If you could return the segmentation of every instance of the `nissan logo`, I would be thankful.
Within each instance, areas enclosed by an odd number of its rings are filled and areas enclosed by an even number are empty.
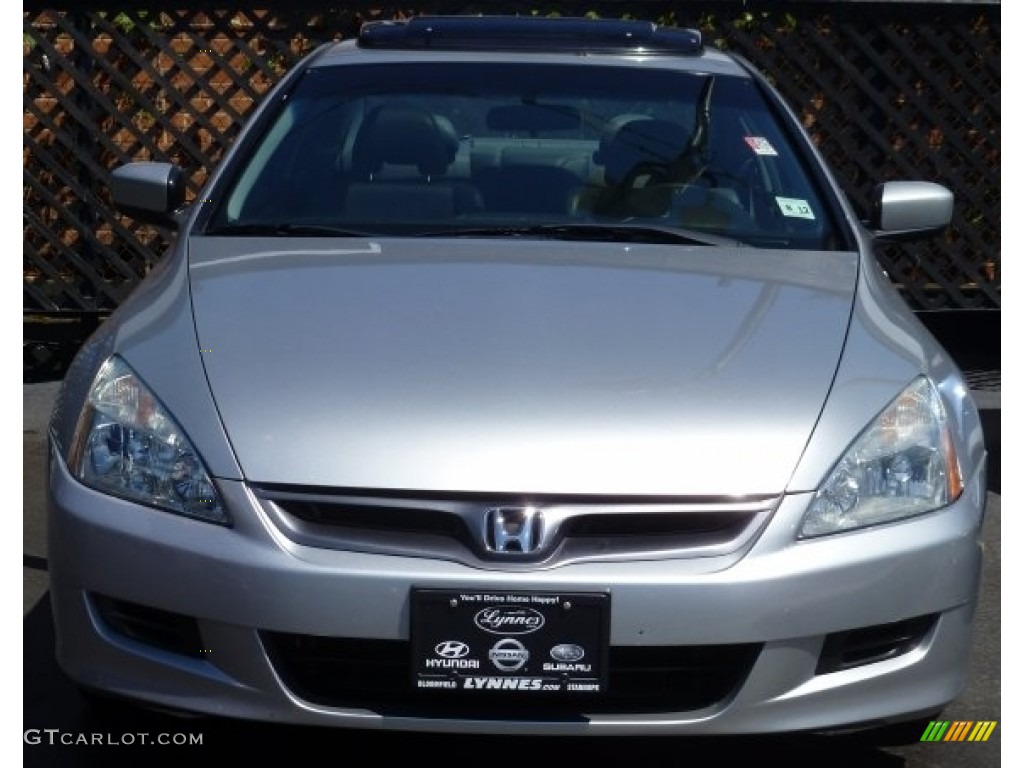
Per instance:
[[[535,632],[544,626],[545,620],[541,613],[531,608],[506,605],[487,607],[477,612],[474,618],[474,623],[481,629],[492,634],[511,635],[521,635]]]
[[[549,653],[552,659],[559,662],[565,662],[569,663],[576,662],[584,657],[585,653],[583,648],[574,644],[560,644],[551,648]]]
[[[512,638],[505,638],[497,642],[488,653],[489,658],[496,668],[504,672],[514,672],[524,668],[530,656],[529,652],[521,642]]]
[[[453,659],[463,658],[469,654],[470,650],[469,646],[465,643],[460,641],[449,640],[436,644],[435,649],[436,655],[444,658]]]

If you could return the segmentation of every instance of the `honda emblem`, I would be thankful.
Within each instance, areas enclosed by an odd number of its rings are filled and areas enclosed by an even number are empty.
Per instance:
[[[497,507],[487,509],[484,516],[485,542],[488,549],[493,552],[506,554],[513,553],[530,553],[536,551],[541,542],[542,528],[542,513],[538,508],[531,506],[523,507]]]

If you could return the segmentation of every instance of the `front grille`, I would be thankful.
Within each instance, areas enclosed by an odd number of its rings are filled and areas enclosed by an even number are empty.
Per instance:
[[[449,536],[457,539],[465,533],[462,519],[442,510],[418,508],[408,508],[393,504],[372,506],[349,503],[322,503],[299,500],[279,501],[281,508],[300,520],[315,524],[364,530],[380,530]]]
[[[260,634],[273,666],[286,686],[298,697],[319,705],[368,709],[388,716],[449,717],[464,719],[572,719],[600,713],[615,714],[696,711],[727,701],[746,678],[761,649],[761,644],[609,648],[609,689],[605,695],[534,695],[513,700],[506,695],[481,693],[468,695],[459,691],[420,690],[412,687],[410,666],[411,648],[406,641],[337,638],[265,632]]]
[[[113,632],[131,640],[170,652],[200,658],[202,645],[197,622],[191,617],[97,594],[91,594],[91,601],[103,623]]]
[[[878,662],[907,653],[919,645],[935,624],[939,614],[931,614],[902,621],[830,634],[826,636],[815,674],[826,674]]]
[[[269,517],[292,541],[312,547],[449,560],[478,567],[515,570],[585,561],[701,557],[705,558],[738,553],[753,541],[778,503],[776,497],[746,499],[625,499],[458,494],[430,497],[408,493],[355,493],[313,489],[262,486],[254,489]],[[493,552],[492,534],[487,529],[488,509],[529,506],[539,509],[543,519],[538,548],[532,552]]]

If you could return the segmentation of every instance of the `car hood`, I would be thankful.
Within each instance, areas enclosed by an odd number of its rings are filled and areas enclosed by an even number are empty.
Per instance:
[[[249,481],[307,486],[539,494],[714,496],[779,493],[785,489],[824,405],[842,350],[856,284],[857,254],[845,253],[499,239],[270,239],[205,237],[190,240],[190,276],[195,323],[209,384],[243,473]]]

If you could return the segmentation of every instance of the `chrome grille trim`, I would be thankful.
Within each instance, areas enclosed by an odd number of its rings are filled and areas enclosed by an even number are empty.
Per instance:
[[[447,560],[482,569],[516,571],[562,566],[571,563],[663,559],[723,558],[737,560],[753,543],[781,500],[781,496],[748,499],[610,500],[522,495],[512,500],[508,494],[386,494],[372,491],[335,493],[253,486],[253,495],[271,522],[293,543],[314,548]],[[545,525],[537,551],[529,553],[496,553],[488,551],[483,523],[486,510],[498,506],[532,506],[541,508]]]

